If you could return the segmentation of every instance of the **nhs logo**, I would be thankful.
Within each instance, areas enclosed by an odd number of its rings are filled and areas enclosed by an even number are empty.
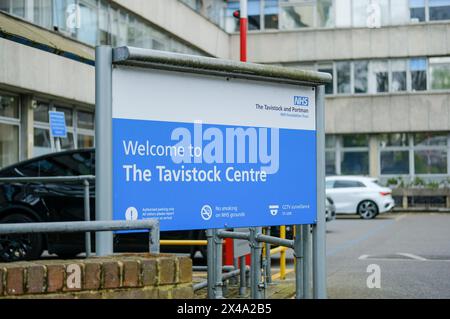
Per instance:
[[[294,104],[295,106],[299,106],[308,107],[309,105],[309,99],[308,97],[300,96],[294,96]]]

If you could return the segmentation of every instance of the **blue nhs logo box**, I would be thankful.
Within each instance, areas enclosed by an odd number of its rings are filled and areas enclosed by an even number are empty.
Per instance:
[[[295,106],[299,106],[308,107],[309,105],[309,98],[304,96],[294,96],[294,104]]]

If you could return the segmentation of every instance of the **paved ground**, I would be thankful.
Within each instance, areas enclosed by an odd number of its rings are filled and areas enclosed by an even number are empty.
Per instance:
[[[450,214],[429,214],[401,214],[385,215],[374,220],[366,221],[351,217],[337,220],[328,224],[327,241],[328,283],[328,293],[330,298],[450,298]],[[379,265],[381,272],[381,288],[369,289],[366,284],[368,276],[367,267],[372,264]]]
[[[341,217],[337,220],[327,224],[327,246],[328,294],[329,298],[450,298],[450,214],[428,214],[391,214],[383,215],[374,220],[366,221],[353,216]],[[285,281],[271,287],[267,295],[273,298],[292,298],[295,289],[292,272]],[[368,288],[366,282],[369,275],[367,267],[374,264],[378,266],[381,273],[380,280],[381,288]],[[292,268],[292,253],[288,251],[288,267]],[[275,257],[273,264],[275,273],[278,267],[278,262]]]

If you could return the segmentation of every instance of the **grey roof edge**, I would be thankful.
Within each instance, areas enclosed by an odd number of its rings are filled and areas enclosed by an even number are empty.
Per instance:
[[[255,79],[259,78],[264,80],[302,84],[311,85],[322,85],[331,82],[332,78],[331,74],[284,67],[251,63],[247,63],[221,59],[183,54],[154,50],[129,47],[126,46],[113,49],[113,63],[115,64],[164,69],[205,74],[208,74]]]

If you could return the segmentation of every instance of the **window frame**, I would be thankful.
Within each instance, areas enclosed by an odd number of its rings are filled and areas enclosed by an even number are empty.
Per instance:
[[[22,104],[21,95],[2,90],[0,90],[0,96],[6,96],[13,97],[17,99],[17,113],[18,117],[16,118],[9,117],[5,116],[0,116],[0,124],[13,126],[17,128],[18,132],[17,137],[17,141],[18,145],[17,150],[17,158],[20,162],[21,157],[22,137],[22,122],[21,124],[22,116]],[[9,165],[14,163],[10,163],[6,165]]]
[[[34,100],[47,104],[49,107],[49,111],[53,111],[56,110],[56,107],[60,107],[70,109],[72,113],[72,120],[71,126],[67,126],[67,132],[72,134],[72,138],[73,146],[67,150],[75,150],[80,149],[78,146],[78,135],[89,136],[93,138],[93,147],[95,147],[95,113],[93,110],[89,110],[88,108],[76,105],[71,105],[63,102],[52,100],[46,100],[35,96]],[[94,114],[93,129],[78,128],[78,112],[85,112]],[[50,131],[50,123],[35,121],[33,121],[33,131],[35,128],[49,131],[50,141],[50,149],[53,150],[55,149],[54,140],[51,136]]]

